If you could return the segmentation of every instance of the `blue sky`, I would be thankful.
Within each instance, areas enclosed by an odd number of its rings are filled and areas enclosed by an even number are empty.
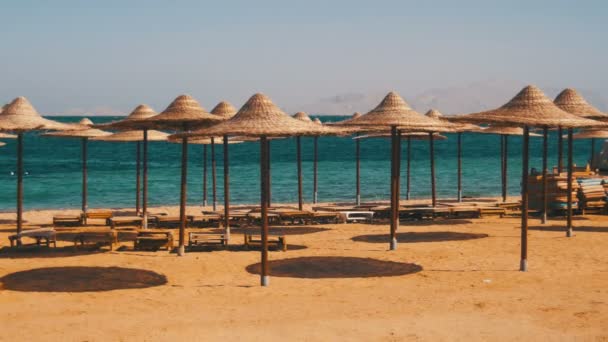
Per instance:
[[[161,111],[177,94],[190,93],[208,109],[224,98],[239,106],[254,92],[264,92],[285,110],[295,111],[304,106],[312,111],[323,111],[322,99],[343,94],[380,94],[395,89],[406,98],[416,96],[430,89],[460,87],[486,80],[506,80],[552,88],[575,87],[608,96],[608,71],[607,64],[608,3],[599,1],[340,1],[130,1],[22,1],[1,0],[0,37],[3,47],[0,51],[0,101],[7,102],[19,95],[27,96],[42,114],[91,113],[96,114],[125,113],[140,103],[147,103]]]

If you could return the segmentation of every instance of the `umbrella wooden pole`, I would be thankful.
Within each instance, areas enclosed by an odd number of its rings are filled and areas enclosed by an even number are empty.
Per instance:
[[[573,166],[573,129],[569,127],[567,131],[568,139],[567,144],[568,144],[567,179],[567,233],[567,237],[571,237],[573,232],[572,221],[572,210],[573,212],[572,203],[572,198]]]
[[[268,218],[267,214],[268,208],[268,201],[267,197],[268,185],[268,161],[267,156],[268,152],[267,143],[267,139],[263,136],[260,140],[260,151],[261,197],[261,286],[269,286],[268,253],[268,243],[267,239],[268,231]]]
[[[203,206],[207,206],[208,202],[207,201],[208,196],[207,195],[207,145],[203,145]]]
[[[143,229],[147,229],[148,226],[147,215],[148,187],[148,130],[144,128],[143,133],[143,157],[142,155],[143,161],[143,181],[142,202]]]
[[[356,205],[360,205],[361,203],[361,199],[360,168],[360,139],[355,139],[355,147],[356,169]]]
[[[136,142],[136,199],[135,203],[136,209],[136,215],[140,215],[141,203],[140,199],[141,193],[141,186],[140,182],[141,172],[141,142],[137,141],[139,142]]]
[[[563,131],[562,126],[558,127],[558,174],[562,172],[563,168]]]
[[[435,167],[434,146],[434,137],[433,132],[429,133],[430,156],[431,177],[431,181],[432,203],[432,207],[436,207],[436,194],[435,173]]]
[[[87,202],[88,193],[87,192],[87,143],[88,139],[83,137],[81,141],[82,143],[82,209],[83,213],[86,213],[88,205]]]
[[[271,188],[272,190],[271,177],[271,155],[270,151],[271,147],[271,140],[266,139],[266,148],[267,152],[266,156],[267,164],[267,185],[268,191],[266,195],[268,208],[272,207],[271,206],[272,200],[272,195]]]
[[[595,165],[594,165],[595,147],[596,143],[595,142],[595,138],[591,138],[591,154],[589,163],[592,170],[594,170]]]
[[[398,208],[396,199],[397,197],[397,182],[396,167],[397,139],[397,130],[396,126],[392,126],[391,129],[391,208],[390,231],[390,250],[396,250],[397,246],[396,231],[397,227],[396,222],[398,218]]]
[[[224,134],[223,141],[224,163],[224,226],[225,230],[226,238],[229,242],[230,236],[230,205],[229,176],[229,161],[228,136]]]
[[[527,263],[527,251],[528,217],[528,170],[529,156],[528,158],[529,150],[529,127],[524,125],[524,131],[522,149],[522,182],[521,201],[522,205],[521,224],[521,250],[520,271],[527,271],[528,266]]]
[[[548,128],[546,125],[543,129],[543,141],[542,164],[542,204],[541,223],[545,224],[547,221],[547,179],[548,167],[547,163],[548,143]]]
[[[303,193],[302,180],[302,172],[301,149],[301,137],[299,136],[297,137],[296,138],[296,145],[297,150],[296,152],[297,162],[297,166],[298,188],[298,210],[302,211],[303,209],[303,196],[302,191]]]
[[[22,215],[23,213],[23,133],[19,132],[17,140],[17,209],[17,233],[21,233],[22,229],[23,221]],[[16,243],[20,244],[19,239]]]
[[[501,187],[502,201],[505,202],[507,196],[505,180],[506,175],[505,174],[505,135],[500,135],[501,149]]]
[[[213,211],[217,211],[217,187],[216,168],[215,147],[215,140],[212,136],[211,141],[211,151],[212,183],[212,201]]]
[[[457,198],[458,202],[462,202],[462,133],[458,131],[457,136],[457,175],[458,191]]]
[[[313,203],[316,204],[318,203],[318,137],[315,136],[313,139]]]
[[[396,197],[397,209],[400,205],[401,193],[401,149],[402,151],[401,142],[401,131],[397,130],[397,150],[396,154],[397,158],[396,169],[397,186]],[[399,223],[398,214],[398,209],[397,210],[397,230],[398,228]]]
[[[411,142],[411,138],[409,135],[407,138],[407,164],[406,169],[407,167],[406,190],[406,200],[410,200],[411,190]]]
[[[182,256],[185,255],[185,239],[186,217],[187,186],[187,174],[188,152],[188,138],[183,136],[182,141],[182,148],[181,171],[181,177],[180,200],[180,220],[179,239],[178,256]]]

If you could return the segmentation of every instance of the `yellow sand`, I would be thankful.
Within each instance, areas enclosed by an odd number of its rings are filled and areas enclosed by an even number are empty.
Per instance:
[[[7,251],[8,235],[15,225],[7,223],[15,214],[1,214],[0,219],[5,222],[0,229],[0,277],[15,272],[40,268],[66,266],[116,266],[153,271],[167,276],[167,285],[146,288],[91,292],[21,292],[4,288],[0,290],[0,340],[124,341],[151,340],[317,340],[324,341],[347,340],[546,340],[571,339],[608,340],[608,219],[601,216],[589,216],[575,221],[575,226],[585,228],[570,239],[565,237],[562,220],[551,220],[547,225],[551,230],[540,231],[538,220],[531,219],[529,246],[529,273],[518,272],[520,241],[518,218],[439,221],[434,224],[402,225],[399,232],[431,232],[428,242],[400,243],[397,251],[387,251],[388,244],[350,240],[354,236],[388,233],[388,225],[345,224],[314,226],[331,229],[314,233],[288,236],[288,242],[308,247],[304,249],[270,253],[270,260],[316,256],[329,257],[349,256],[418,264],[424,268],[421,272],[393,277],[314,279],[272,277],[269,288],[258,287],[260,276],[246,272],[246,266],[259,262],[260,253],[255,251],[192,252],[181,258],[167,252],[135,252],[130,250],[130,242],[126,251],[72,254],[70,250],[45,257],[45,253],[16,253]],[[450,241],[433,241],[453,236],[445,232],[488,234],[487,238]],[[26,212],[26,219],[31,223],[51,221],[52,211]],[[63,281],[72,285],[93,280],[74,277]],[[241,243],[242,236],[234,234],[232,244]]]

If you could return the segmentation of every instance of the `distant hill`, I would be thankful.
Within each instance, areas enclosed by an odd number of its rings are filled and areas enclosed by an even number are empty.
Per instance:
[[[503,104],[511,98],[522,88],[527,84],[516,81],[489,80],[458,87],[435,88],[426,90],[416,95],[400,93],[411,106],[419,112],[424,113],[430,108],[434,108],[447,115],[480,111],[495,108]],[[311,113],[321,113],[327,115],[350,115],[356,111],[364,113],[375,107],[386,93],[365,94],[359,93],[346,93],[320,99],[315,103],[302,106],[302,110]],[[577,89],[588,101],[601,110],[608,111],[608,95],[602,95],[590,89]],[[556,87],[543,87],[543,91],[552,99],[563,89]]]

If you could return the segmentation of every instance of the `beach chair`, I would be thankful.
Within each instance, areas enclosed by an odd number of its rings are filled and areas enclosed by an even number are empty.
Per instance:
[[[144,231],[139,231],[137,236],[134,242],[134,250],[158,250],[164,248],[170,251],[173,249],[173,234],[169,231],[149,230]]]
[[[78,226],[82,225],[83,218],[82,215],[57,215],[53,216],[53,225],[56,226],[68,227],[71,226]]]
[[[280,221],[284,223],[288,222],[292,224],[300,223],[301,224],[305,224],[309,222],[312,217],[312,213],[308,211],[293,210],[287,209],[281,209],[279,210],[274,210],[270,213],[279,215]]]
[[[118,216],[116,217],[112,217],[108,219],[108,222],[111,228],[112,229],[116,229],[118,227],[128,227],[141,228],[143,224],[143,218],[139,216]]]
[[[10,243],[11,247],[15,247],[23,246],[22,242],[22,238],[25,237],[31,238],[36,240],[35,244],[39,246],[43,243],[49,248],[52,243],[55,248],[56,246],[56,231],[52,228],[39,228],[35,229],[25,230],[19,233],[8,236]]]
[[[157,216],[156,219],[156,227],[161,228],[178,228],[181,224],[179,216]],[[194,220],[194,216],[192,215],[186,215],[186,227],[190,226]]]
[[[189,232],[189,248],[198,247],[206,247],[208,246],[225,247],[228,245],[228,241],[226,235],[221,233],[205,232]]]
[[[103,220],[105,225],[110,225],[109,219],[113,217],[113,214],[111,210],[91,210],[93,211],[88,211],[82,214],[82,221],[85,225],[89,224],[89,220]]]
[[[324,224],[339,223],[340,219],[340,214],[336,212],[330,212],[316,211],[312,213],[311,223],[320,224]]]
[[[90,230],[84,231],[84,230],[76,232],[73,239],[75,248],[83,247],[89,244],[96,244],[98,248],[102,246],[108,246],[110,250],[113,250],[113,246],[118,243],[118,239],[117,232],[112,230],[107,229],[105,230],[92,231]]]
[[[371,223],[373,222],[374,212],[372,211],[341,211],[340,213],[342,216],[344,221],[348,223],[365,222]]]
[[[267,238],[269,249],[272,248],[283,251],[287,251],[286,235],[269,234]],[[261,248],[261,235],[257,234],[249,233],[245,233],[245,240],[244,245],[247,250],[253,246]]]

